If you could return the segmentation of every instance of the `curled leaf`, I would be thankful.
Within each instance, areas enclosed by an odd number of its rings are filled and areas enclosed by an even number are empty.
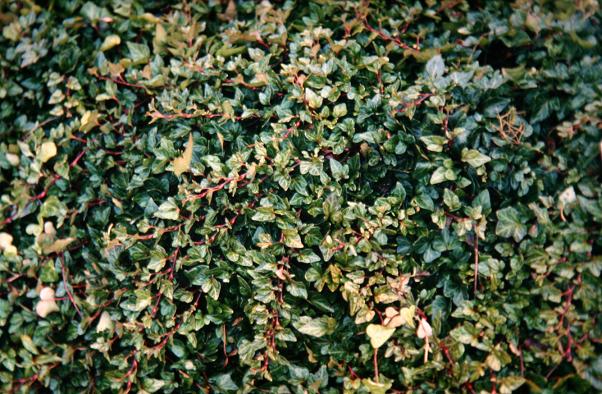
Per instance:
[[[0,251],[8,248],[12,245],[13,239],[12,235],[9,234],[5,232],[1,232],[3,233],[0,233]]]
[[[192,159],[193,147],[193,141],[192,134],[189,134],[188,143],[182,155],[182,156],[175,158],[173,162],[173,170],[176,176],[180,176],[183,173],[189,171]]]
[[[433,335],[432,329],[430,325],[425,318],[421,318],[418,325],[417,334],[418,338],[423,339],[430,337]]]
[[[59,239],[53,242],[51,245],[43,247],[43,253],[46,255],[54,253],[58,253],[64,251],[67,246],[75,240],[75,238],[70,237],[63,239]]]
[[[55,301],[54,297],[55,293],[53,289],[49,287],[44,287],[40,293],[40,301],[36,305],[36,309],[35,307],[36,312],[40,317],[44,318],[51,313],[55,312],[59,310],[58,306]]]
[[[117,35],[110,35],[108,36],[107,36],[103,42],[103,43],[100,48],[100,51],[104,52],[120,44],[121,40],[119,36]]]
[[[40,292],[40,299],[44,301],[49,301],[54,300],[55,291],[52,288],[48,287],[44,287]]]
[[[100,317],[99,321],[97,325],[96,332],[99,333],[105,331],[112,331],[113,327],[113,323],[112,319],[110,315],[107,311],[103,311]]]
[[[88,132],[98,125],[99,124],[98,120],[100,115],[97,111],[86,111],[80,120],[80,125],[79,130],[84,132]]]
[[[58,306],[54,300],[52,301],[39,301],[36,306],[36,312],[40,317],[44,318],[51,313],[55,312],[59,310]]]
[[[386,326],[395,328],[403,325],[407,325],[413,328],[415,326],[414,322],[414,318],[416,307],[412,305],[413,306],[401,308],[397,314],[389,318],[388,321],[386,319]]]

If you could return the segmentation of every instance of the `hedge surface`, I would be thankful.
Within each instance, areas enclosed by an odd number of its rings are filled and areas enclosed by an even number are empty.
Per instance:
[[[0,392],[271,392],[276,393],[493,392],[590,393],[602,389],[602,59],[602,16],[597,0],[380,1],[189,2],[56,0],[42,6],[30,1],[0,2]]]

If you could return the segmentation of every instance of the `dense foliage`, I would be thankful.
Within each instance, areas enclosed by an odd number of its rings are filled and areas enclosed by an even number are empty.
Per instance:
[[[31,1],[2,1],[0,12],[0,392],[249,392],[300,393],[469,392],[590,392],[602,390],[602,45],[602,15],[596,0],[378,1],[193,2],[56,0],[43,7]]]

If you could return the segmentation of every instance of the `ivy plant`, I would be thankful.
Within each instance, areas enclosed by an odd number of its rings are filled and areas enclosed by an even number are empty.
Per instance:
[[[0,1],[0,392],[331,393],[512,393],[591,393],[602,389],[602,17],[597,0],[295,1],[223,1],[55,0],[43,6],[28,0]]]

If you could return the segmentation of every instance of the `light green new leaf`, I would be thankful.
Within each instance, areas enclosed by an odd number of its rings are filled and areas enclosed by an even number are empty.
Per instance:
[[[465,148],[462,150],[461,159],[462,161],[467,163],[476,168],[481,166],[490,161],[491,159],[490,157],[481,153],[475,149],[469,149]]]
[[[132,42],[127,42],[127,46],[129,51],[129,56],[132,61],[136,64],[146,63],[149,59],[150,55],[150,51],[149,47],[145,44],[141,44]]]
[[[163,219],[173,220],[177,220],[179,216],[179,209],[174,199],[170,197],[168,200],[162,203],[154,214],[155,217]]]
[[[513,207],[508,207],[495,212],[498,220],[495,231],[497,235],[508,238],[512,237],[517,242],[521,241],[527,233],[527,226],[522,223],[519,212]]]
[[[298,321],[294,322],[293,326],[302,333],[308,335],[316,337],[321,337],[333,333],[336,326],[336,320],[330,317],[324,316],[317,318],[312,318],[308,316],[301,316]]]
[[[437,152],[442,152],[443,150],[443,146],[447,143],[447,139],[444,137],[435,135],[431,135],[429,136],[424,136],[420,137],[421,141],[426,144],[426,148],[430,151]]]

